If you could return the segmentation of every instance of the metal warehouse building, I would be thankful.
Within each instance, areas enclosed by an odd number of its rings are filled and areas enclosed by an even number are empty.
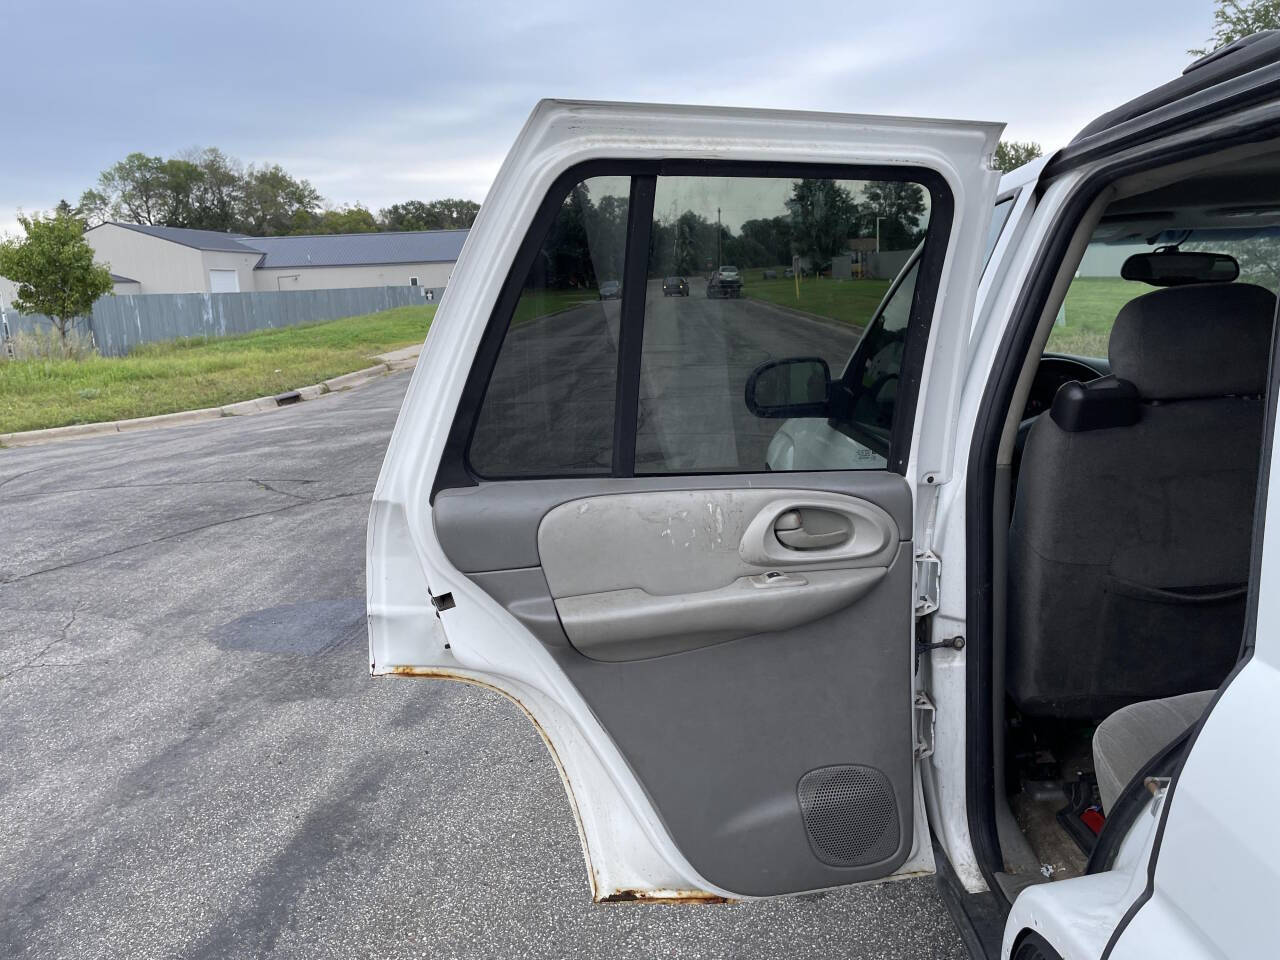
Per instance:
[[[321,235],[260,238],[212,231],[108,222],[90,229],[84,233],[98,260],[129,286],[116,292],[149,294],[297,290],[409,285],[437,288],[445,287],[469,231],[453,230]]]

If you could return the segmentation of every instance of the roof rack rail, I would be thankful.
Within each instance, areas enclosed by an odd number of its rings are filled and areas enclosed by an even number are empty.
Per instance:
[[[1222,46],[1200,57],[1187,66],[1183,71],[1184,76],[1243,49],[1269,37],[1280,34],[1280,30],[1263,30],[1238,39]]]

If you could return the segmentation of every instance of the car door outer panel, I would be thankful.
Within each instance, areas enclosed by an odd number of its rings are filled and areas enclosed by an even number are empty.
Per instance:
[[[439,494],[436,505],[437,534],[446,551],[459,545],[459,563],[488,565],[473,547],[504,509],[523,518],[540,517],[544,539],[555,542],[542,566],[471,572],[471,579],[538,635],[613,737],[679,847],[700,874],[717,886],[752,897],[833,886],[886,875],[907,859],[912,840],[911,636],[902,612],[911,602],[910,494],[904,479],[884,472],[834,472],[814,475],[503,482]],[[634,582],[669,598],[698,596],[757,568],[742,560],[739,545],[757,516],[768,518],[791,502],[847,503],[882,525],[892,539],[861,557],[835,559],[823,573],[869,576],[865,591],[828,612],[818,609],[790,628],[745,631],[681,650],[679,636],[672,637],[674,652],[655,655],[640,643],[641,659],[595,660],[574,647],[559,628],[549,580],[605,588]],[[869,797],[861,823],[823,824],[824,810],[837,808],[842,784]],[[865,840],[857,850],[824,843],[824,826]],[[807,774],[820,793],[808,798],[809,831],[800,789]],[[509,541],[489,559],[530,557]],[[827,564],[817,561],[792,567],[802,577]],[[503,528],[524,533],[527,520]],[[763,588],[803,592],[805,585]]]

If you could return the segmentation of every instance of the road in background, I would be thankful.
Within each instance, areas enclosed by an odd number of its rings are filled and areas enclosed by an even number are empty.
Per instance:
[[[592,906],[575,825],[556,771],[534,729],[516,708],[492,693],[442,681],[368,679],[363,599],[365,528],[370,497],[408,377],[402,373],[364,388],[256,417],[0,452],[0,829],[0,955],[7,957],[546,957],[961,957],[959,940],[930,878],[743,906]]]

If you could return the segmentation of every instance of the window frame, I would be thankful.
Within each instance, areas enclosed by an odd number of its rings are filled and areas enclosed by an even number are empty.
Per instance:
[[[541,201],[504,278],[473,359],[448,434],[430,496],[442,490],[477,486],[482,482],[559,479],[635,478],[634,460],[647,273],[657,177],[817,178],[843,180],[915,182],[930,192],[930,211],[904,350],[886,470],[903,475],[907,467],[921,377],[954,217],[954,197],[944,177],[934,169],[917,165],[838,164],[805,162],[735,161],[684,158],[655,160],[600,158],[573,164],[556,177]],[[579,183],[598,177],[629,177],[630,184],[618,350],[611,470],[595,474],[534,473],[503,477],[484,475],[472,468],[468,453],[489,384],[528,274],[570,190]],[[646,473],[643,477],[758,474],[761,470]]]

